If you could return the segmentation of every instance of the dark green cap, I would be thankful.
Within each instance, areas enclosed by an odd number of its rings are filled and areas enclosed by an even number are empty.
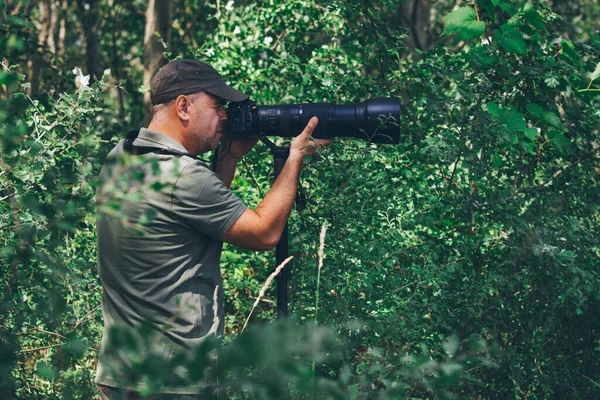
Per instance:
[[[190,59],[182,59],[169,62],[155,74],[150,83],[150,95],[152,104],[155,105],[165,103],[174,100],[180,95],[187,95],[204,91],[227,101],[239,102],[248,99],[248,96],[234,89],[227,85],[219,73],[211,66],[203,62]]]

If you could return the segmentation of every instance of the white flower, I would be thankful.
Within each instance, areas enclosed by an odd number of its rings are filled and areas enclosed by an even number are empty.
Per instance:
[[[89,86],[90,77],[89,73],[88,75],[82,76],[80,79],[80,84],[81,86],[85,87]]]

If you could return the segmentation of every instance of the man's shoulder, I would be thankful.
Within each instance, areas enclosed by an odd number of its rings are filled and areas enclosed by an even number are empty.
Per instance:
[[[199,189],[206,185],[222,184],[221,180],[218,177],[215,172],[211,169],[207,163],[199,159],[194,159],[190,157],[180,157],[178,161],[174,161],[175,165],[178,165],[178,172],[177,186],[184,189],[186,188],[195,187]]]

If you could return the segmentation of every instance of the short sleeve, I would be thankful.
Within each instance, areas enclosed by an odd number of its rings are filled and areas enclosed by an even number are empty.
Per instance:
[[[171,211],[195,230],[215,239],[221,238],[237,220],[247,208],[239,198],[232,193],[230,189],[226,187],[216,174],[203,163],[199,161],[185,165],[173,189],[171,197]]]

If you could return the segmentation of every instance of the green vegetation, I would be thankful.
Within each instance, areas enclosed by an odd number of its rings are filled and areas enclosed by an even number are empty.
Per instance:
[[[244,333],[240,333],[259,291],[276,266],[270,253],[250,253],[226,245],[222,257],[226,301],[225,340],[218,364],[207,355],[215,342],[173,361],[190,372],[185,378],[168,376],[159,360],[141,352],[134,378],[153,382],[155,390],[170,379],[201,379],[208,369],[235,398],[277,399],[290,392],[292,398],[377,399],[385,398],[588,399],[600,397],[600,131],[600,6],[597,1],[562,2],[546,0],[407,1],[308,0],[201,2],[188,0],[144,2],[0,0],[0,227],[0,390],[4,399],[94,399],[94,370],[102,330],[101,293],[95,266],[95,180],[108,150],[130,129],[143,125],[145,72],[160,58],[195,57],[210,62],[234,85],[261,104],[320,102],[348,103],[376,97],[402,98],[401,145],[390,146],[340,139],[327,149],[323,159],[304,170],[302,180],[309,206],[289,219],[292,262],[290,321],[275,324],[274,289],[260,301]],[[259,144],[246,158],[232,188],[249,205],[256,206],[272,182],[272,156]],[[325,223],[324,260],[319,258],[320,232]],[[122,337],[123,347],[135,352],[139,342]],[[145,37],[145,24],[161,33]]]

